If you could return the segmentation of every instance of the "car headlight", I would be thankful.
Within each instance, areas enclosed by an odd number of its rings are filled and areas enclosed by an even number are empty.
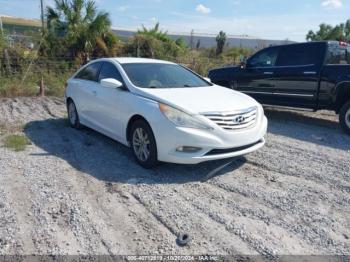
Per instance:
[[[159,108],[161,112],[162,112],[164,116],[177,126],[179,126],[198,129],[205,129],[207,130],[214,129],[209,126],[198,119],[182,111],[169,106],[165,104],[159,103]]]

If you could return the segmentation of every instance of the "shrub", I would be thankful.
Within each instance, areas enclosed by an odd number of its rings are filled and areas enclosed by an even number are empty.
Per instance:
[[[4,147],[11,149],[17,152],[18,151],[23,151],[25,150],[27,145],[30,145],[30,141],[29,140],[26,136],[22,135],[9,135],[5,137],[4,142]]]

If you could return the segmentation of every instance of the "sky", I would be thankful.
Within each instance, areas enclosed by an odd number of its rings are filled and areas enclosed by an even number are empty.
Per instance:
[[[229,35],[247,35],[267,39],[271,39],[301,41],[305,41],[305,36],[310,29],[317,30],[319,24],[324,22],[333,25],[343,22],[350,18],[350,0],[96,0],[99,9],[110,13],[113,27],[127,29],[136,29],[142,26],[150,27],[160,21],[160,27],[170,33],[185,33],[189,34],[193,29],[195,33],[217,34],[221,29]],[[30,18],[40,18],[40,0],[0,0],[0,14]],[[46,5],[52,5],[54,0],[44,0]]]

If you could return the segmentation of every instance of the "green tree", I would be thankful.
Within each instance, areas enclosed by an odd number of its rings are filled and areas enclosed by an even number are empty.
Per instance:
[[[216,38],[217,46],[216,51],[216,55],[218,55],[222,54],[224,48],[226,43],[227,38],[226,33],[225,33],[222,31],[220,31]]]
[[[139,35],[153,37],[163,42],[166,42],[171,41],[171,40],[167,34],[167,31],[165,31],[165,32],[159,29],[159,21],[153,28],[149,29],[148,29],[144,26],[142,26],[142,30],[138,30],[137,33],[137,35]]]
[[[239,60],[240,57],[247,57],[251,54],[251,50],[247,48],[241,47],[231,47],[224,52],[224,56],[229,58],[232,59],[233,59],[233,63],[235,64],[240,61]]]
[[[96,53],[100,53],[107,54],[111,44],[117,43],[110,29],[111,23],[108,12],[98,12],[95,2],[92,0],[55,0],[55,8],[49,7],[47,9],[46,16],[47,24],[46,41],[44,44],[44,50],[49,53],[57,53],[65,55],[69,55],[73,57],[77,57],[81,56],[84,62],[88,61],[91,56]]]
[[[319,29],[319,30],[315,32],[311,30],[310,30],[306,36],[306,39],[309,41],[333,40],[342,41],[350,41],[350,20],[347,20],[345,24],[344,23],[334,26],[326,24],[320,24]]]
[[[172,59],[177,57],[181,53],[185,52],[186,48],[185,43],[180,40],[176,41],[172,40],[167,34],[167,32],[164,32],[159,29],[159,22],[152,29],[148,29],[143,26],[142,30],[138,30],[136,34],[127,45],[125,50],[127,54],[139,57],[144,57],[164,59]]]
[[[187,45],[183,37],[179,37],[181,38],[178,38],[175,42],[179,47],[183,49],[187,48]]]

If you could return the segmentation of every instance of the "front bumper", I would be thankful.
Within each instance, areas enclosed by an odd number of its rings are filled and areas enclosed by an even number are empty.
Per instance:
[[[158,159],[159,161],[183,164],[197,164],[206,161],[230,158],[250,153],[255,151],[262,147],[265,143],[264,135],[266,134],[268,120],[263,114],[256,123],[254,127],[242,130],[232,131],[225,130],[218,126],[214,126],[214,130],[201,130],[189,128],[176,127],[171,123],[164,125],[164,121],[158,125],[152,125],[156,140],[158,152]],[[202,149],[198,152],[192,153],[179,152],[175,149],[182,146],[198,147]]]

